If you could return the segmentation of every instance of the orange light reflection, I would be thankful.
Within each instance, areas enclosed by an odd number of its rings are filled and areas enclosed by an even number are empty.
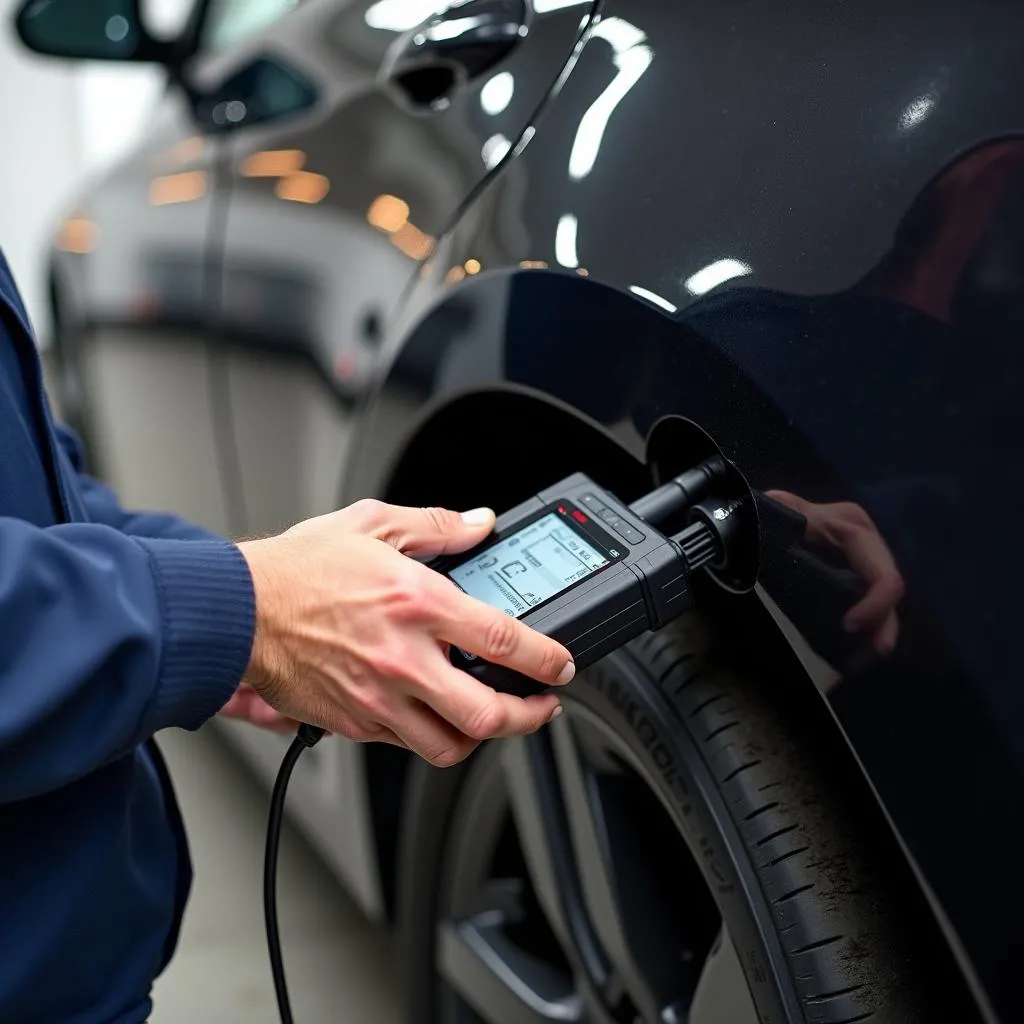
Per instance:
[[[206,173],[201,171],[190,171],[158,177],[151,182],[149,193],[149,202],[154,205],[163,205],[193,201],[203,196],[206,191]]]
[[[396,196],[383,194],[376,197],[367,211],[367,221],[374,227],[384,232],[392,234],[400,230],[407,224],[410,211],[408,204]]]
[[[423,232],[412,224],[407,222],[391,235],[392,242],[402,253],[414,260],[421,260],[429,256],[432,251],[435,241],[433,237]]]
[[[244,177],[284,177],[298,171],[304,166],[306,155],[304,151],[296,149],[286,150],[265,150],[252,153],[241,165],[240,172]]]
[[[316,204],[323,200],[330,188],[330,182],[327,176],[306,171],[297,171],[282,178],[275,184],[275,193],[280,199],[310,204]]]
[[[92,252],[96,247],[99,235],[98,225],[90,219],[83,216],[74,216],[67,219],[60,227],[55,242],[56,247],[62,251],[75,254],[86,254]]]

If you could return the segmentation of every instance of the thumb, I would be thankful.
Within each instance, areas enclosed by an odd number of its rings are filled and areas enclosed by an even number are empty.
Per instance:
[[[462,513],[443,508],[412,508],[392,506],[386,519],[374,532],[381,540],[385,540],[407,555],[430,556],[464,551],[483,541],[494,529],[495,515],[490,508],[480,508]]]

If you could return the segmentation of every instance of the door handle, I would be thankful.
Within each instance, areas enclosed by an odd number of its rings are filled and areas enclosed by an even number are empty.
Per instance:
[[[511,53],[528,33],[529,11],[527,0],[465,0],[433,16],[395,41],[389,49],[381,68],[381,77],[388,88],[404,102],[419,110],[438,110],[447,106],[453,93],[488,71]]]

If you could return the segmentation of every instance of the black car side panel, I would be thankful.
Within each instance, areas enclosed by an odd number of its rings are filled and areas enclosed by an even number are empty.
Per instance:
[[[1002,1019],[1018,1019],[1017,958],[1024,892],[1015,882],[1024,814],[1024,693],[1018,683],[1019,583],[1024,567],[1018,524],[1024,503],[1021,329],[1024,325],[1024,70],[1018,51],[1024,17],[1016,4],[840,4],[668,4],[652,0],[609,0],[574,73],[538,125],[538,134],[444,240],[408,308],[387,386],[367,410],[352,494],[382,489],[388,457],[418,423],[423,399],[440,408],[460,394],[497,387],[588,420],[638,456],[651,429],[670,415],[686,416],[709,433],[762,496],[760,591],[801,652]],[[499,459],[548,443],[527,417],[504,419],[497,418],[478,434]],[[860,632],[848,633],[843,616],[853,600],[835,580],[882,585],[880,611]],[[809,569],[793,540],[850,577]],[[811,524],[796,537],[781,505],[810,511]],[[443,456],[471,481],[474,461],[458,448]],[[486,271],[478,280],[462,282],[467,259]]]

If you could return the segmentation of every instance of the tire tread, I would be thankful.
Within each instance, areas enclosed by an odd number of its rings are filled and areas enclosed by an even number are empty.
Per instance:
[[[643,666],[664,665],[653,677],[714,774],[746,847],[777,926],[808,1024],[855,1024],[872,1019],[880,1024],[915,1024],[939,1019],[920,1010],[913,983],[895,969],[901,947],[871,853],[853,820],[845,820],[844,800],[822,767],[804,748],[784,708],[772,700],[770,683],[733,668],[729,646],[700,615],[692,614],[659,632],[645,635],[630,646],[630,655]]]

